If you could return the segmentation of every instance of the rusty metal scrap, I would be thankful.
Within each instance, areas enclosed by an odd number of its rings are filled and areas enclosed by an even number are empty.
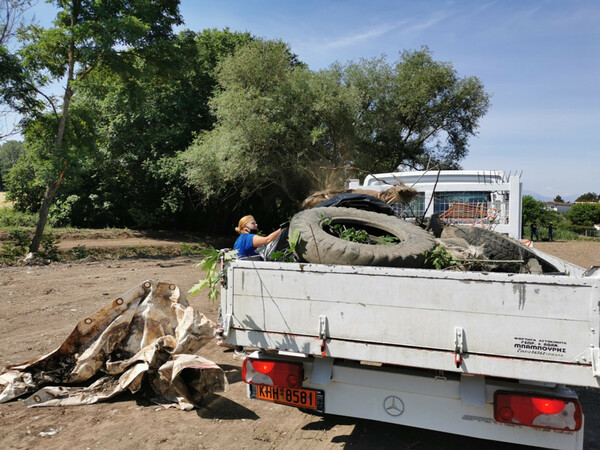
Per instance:
[[[91,316],[79,322],[64,342],[53,352],[25,363],[8,367],[0,373],[0,403],[31,394],[25,401],[26,406],[45,406],[90,404],[108,399],[126,390],[146,396],[158,403],[173,404],[186,411],[198,405],[206,394],[224,390],[227,383],[222,369],[213,362],[194,354],[214,336],[214,323],[188,305],[176,285],[147,280],[116,299]]]

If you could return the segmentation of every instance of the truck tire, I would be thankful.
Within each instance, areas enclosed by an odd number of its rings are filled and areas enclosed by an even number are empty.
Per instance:
[[[531,259],[536,260],[541,267],[543,273],[560,272],[555,266],[538,257],[534,252],[519,242],[513,239],[496,232],[479,227],[457,226],[452,226],[444,229],[442,236],[442,240],[445,238],[461,238],[468,242],[470,245],[482,247],[484,256],[489,260],[499,261],[488,268],[489,271],[510,272],[516,273],[527,272],[526,266]],[[522,263],[502,263],[501,260],[520,260],[525,261]]]
[[[395,267],[423,267],[425,251],[432,250],[436,245],[434,238],[420,228],[396,217],[364,210],[336,207],[325,207],[301,211],[292,218],[290,225],[290,233],[299,232],[299,240],[295,249],[296,256],[302,261],[313,263],[351,265],[390,266]],[[387,234],[395,237],[401,242],[393,245],[375,245],[346,241],[326,231],[328,221],[330,225],[341,224],[360,227],[375,236]]]

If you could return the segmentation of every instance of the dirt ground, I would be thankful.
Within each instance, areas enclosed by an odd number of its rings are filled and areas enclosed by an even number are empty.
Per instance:
[[[10,449],[115,448],[267,448],[310,449],[344,448],[421,449],[486,448],[498,449],[521,448],[464,437],[369,421],[332,416],[322,417],[306,414],[294,408],[248,399],[241,378],[241,360],[235,359],[233,354],[211,342],[199,354],[215,361],[226,371],[230,386],[226,392],[210,395],[200,409],[189,412],[167,409],[137,401],[128,395],[123,395],[110,402],[87,406],[38,408],[28,409],[19,401],[0,405],[0,448]],[[196,259],[188,257],[157,258],[113,259],[72,263],[55,263],[45,266],[0,268],[0,366],[17,363],[48,353],[58,346],[80,320],[144,280],[153,278],[178,284],[184,293],[200,278],[200,270],[194,267]],[[600,265],[600,243],[559,243],[536,243],[537,248],[562,257],[583,266]],[[585,448],[600,448],[600,395],[594,390],[579,390],[586,418]],[[190,304],[215,321],[217,306],[201,295],[190,299]]]
[[[560,241],[556,242],[535,242],[533,247],[547,253],[561,258],[586,269],[594,265],[600,266],[600,241]]]

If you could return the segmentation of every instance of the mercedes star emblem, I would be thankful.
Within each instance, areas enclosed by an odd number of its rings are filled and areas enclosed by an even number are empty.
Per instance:
[[[399,397],[395,396],[388,396],[384,401],[383,405],[384,409],[389,415],[394,416],[400,416],[404,411],[404,405],[402,401]]]

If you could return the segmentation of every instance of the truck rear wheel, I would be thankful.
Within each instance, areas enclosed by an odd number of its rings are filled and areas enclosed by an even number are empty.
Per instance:
[[[396,217],[352,208],[325,207],[301,211],[292,218],[290,226],[291,234],[297,229],[299,233],[299,240],[296,246],[295,252],[299,259],[310,263],[406,267],[418,268],[424,266],[424,251],[432,250],[436,245],[434,238],[418,227]],[[375,242],[380,241],[386,235],[395,237],[399,242],[391,245],[375,245],[344,240],[330,232],[330,228],[338,224],[366,231]]]

